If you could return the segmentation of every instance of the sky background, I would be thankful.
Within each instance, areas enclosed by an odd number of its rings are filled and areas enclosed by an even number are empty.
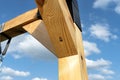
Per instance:
[[[119,39],[120,32],[120,28],[119,24],[120,20],[120,0],[79,0],[80,16],[82,26],[83,30],[83,40],[85,51],[87,67],[89,76],[89,80],[119,80],[120,78],[120,67],[119,63],[120,59],[120,37]],[[2,66],[2,70],[0,73],[0,80],[58,80],[58,65],[57,58],[50,52],[45,48],[36,40],[33,37],[26,33],[22,35],[18,36],[13,39],[9,49],[6,56],[5,55],[4,61]],[[26,0],[22,1],[22,0],[18,1],[14,0],[1,0],[0,3],[0,24],[4,23],[9,20],[27,11],[35,8],[36,6],[34,0]],[[5,42],[1,44],[4,48]]]

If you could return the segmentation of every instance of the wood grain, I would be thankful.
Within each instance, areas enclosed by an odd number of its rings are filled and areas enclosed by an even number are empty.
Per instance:
[[[75,37],[75,30],[74,26],[73,21],[68,8],[65,0],[44,0],[44,3],[42,7],[40,3],[41,0],[36,0],[36,2],[38,6],[40,12],[43,20],[45,24],[49,35],[54,48],[55,48],[55,55],[59,58],[63,57],[77,54],[76,46],[75,43],[76,43],[75,40],[76,42]]]
[[[79,55],[73,55],[75,56],[70,56],[62,58],[60,58],[58,59],[59,65],[59,80],[85,80],[83,79],[82,78],[83,74],[82,76],[80,65],[81,65],[79,59]]]

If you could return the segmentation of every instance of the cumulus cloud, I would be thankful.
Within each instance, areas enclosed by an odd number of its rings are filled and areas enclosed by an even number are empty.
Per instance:
[[[90,74],[89,76],[89,80],[105,80],[105,77],[99,74]]]
[[[0,76],[0,80],[12,80],[14,79],[10,76],[2,76],[1,78]]]
[[[17,54],[12,54],[12,55],[15,59],[19,59],[23,56],[21,56]]]
[[[93,3],[93,8],[102,8],[103,9],[107,8],[112,1],[113,0],[95,0],[94,5]]]
[[[111,70],[106,69],[102,69],[101,72],[104,74],[111,74],[109,75],[115,74],[115,72]]]
[[[84,24],[82,22],[81,25],[82,29],[84,26]]]
[[[91,72],[90,72],[89,76],[89,80],[104,80],[111,79],[113,75],[114,73],[115,75],[115,72],[109,69],[111,64],[113,63],[107,60],[105,60],[101,58],[102,59],[95,60],[97,61],[86,59],[86,60],[88,71],[93,71]],[[95,72],[95,74],[92,74],[92,72]]]
[[[105,75],[99,74],[90,74],[88,75],[89,79],[90,80],[110,80],[114,77]]]
[[[92,36],[101,40],[106,41],[104,42],[109,42],[111,38],[112,39],[117,39],[117,35],[112,34],[109,29],[109,25],[107,24],[96,24],[98,23],[91,25],[90,30],[91,36]]]
[[[49,80],[47,78],[43,78],[36,77],[36,78],[31,79],[33,80]]]
[[[105,77],[103,75],[97,74],[89,74],[89,80],[105,80]]]
[[[120,14],[120,0],[115,0],[113,1],[117,4],[116,5],[115,9],[114,9],[116,13]]]
[[[96,43],[91,42],[87,41],[83,41],[85,51],[85,55],[88,56],[92,54],[93,53],[100,53],[100,52],[99,48],[98,48]]]
[[[86,59],[87,67],[89,69],[96,69],[105,68],[111,65],[112,63],[112,62],[105,60],[101,58],[102,59],[95,60],[97,61]]]
[[[17,76],[26,77],[30,75],[30,72],[21,71],[15,70],[11,68],[7,67],[3,67],[2,69],[2,73],[5,74],[13,76]]]
[[[118,6],[115,8],[115,12],[119,14],[120,14],[120,6]]]
[[[113,8],[110,9],[112,9],[118,14],[120,14],[120,0],[95,0],[95,2],[93,4],[93,8],[97,8],[104,9],[110,8],[108,7],[112,4],[113,4],[115,5],[111,7]]]
[[[23,57],[29,57],[35,59],[43,59],[41,60],[45,59],[43,60],[50,59],[56,59],[56,57],[52,54],[54,53],[52,53],[43,46],[43,45],[30,35],[26,34],[22,35],[21,35],[12,39],[12,42],[8,51],[8,53],[13,53],[11,54],[15,59],[19,59]],[[17,55],[16,53],[17,51]]]

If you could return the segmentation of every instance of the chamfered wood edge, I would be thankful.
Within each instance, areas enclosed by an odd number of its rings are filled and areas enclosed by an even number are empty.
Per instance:
[[[35,38],[49,50],[53,53],[55,53],[55,51],[49,37],[49,35],[46,29],[46,27],[43,21],[42,20],[38,20],[36,21],[35,21],[29,24],[24,26],[23,28],[30,34]]]

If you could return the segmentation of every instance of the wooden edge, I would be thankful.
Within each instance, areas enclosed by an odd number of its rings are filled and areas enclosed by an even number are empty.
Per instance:
[[[53,46],[51,43],[47,30],[46,31],[46,26],[45,26],[43,21],[42,20],[38,20],[36,21],[35,21],[29,24],[24,26],[23,28],[30,34],[35,38],[41,43],[49,50],[53,53],[55,53]]]

